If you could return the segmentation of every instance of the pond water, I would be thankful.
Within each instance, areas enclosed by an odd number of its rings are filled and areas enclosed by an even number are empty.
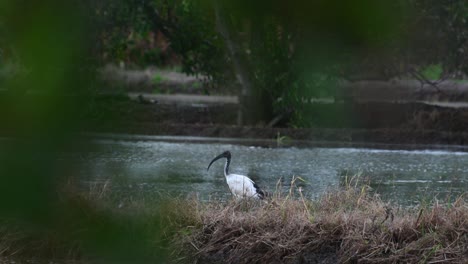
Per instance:
[[[270,148],[233,144],[224,141],[199,143],[189,140],[181,140],[173,142],[151,140],[113,139],[99,139],[94,142],[99,146],[99,150],[79,154],[80,168],[79,176],[82,182],[88,184],[107,181],[111,183],[112,189],[123,197],[133,197],[153,195],[164,193],[186,195],[195,193],[203,199],[229,199],[230,195],[223,173],[224,160],[218,160],[207,172],[206,167],[214,157],[226,150],[230,150],[232,154],[230,172],[249,176],[257,182],[259,186],[270,192],[274,192],[279,181],[283,191],[288,190],[293,176],[303,179],[296,182],[307,196],[314,198],[326,191],[337,187],[348,178],[358,175],[362,181],[368,182],[374,191],[378,193],[386,200],[405,205],[410,205],[433,199],[434,195],[440,200],[456,196],[468,190],[468,152],[452,150],[410,150],[339,147],[281,148]]]

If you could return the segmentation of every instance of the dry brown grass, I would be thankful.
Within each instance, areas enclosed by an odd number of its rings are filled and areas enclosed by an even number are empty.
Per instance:
[[[306,200],[300,191],[293,188],[288,194],[275,193],[267,203],[250,201],[221,203],[217,202],[200,203],[195,199],[173,201],[171,213],[166,216],[172,225],[180,230],[173,240],[176,249],[175,253],[181,262],[242,263],[414,263],[468,263],[468,204],[466,194],[450,204],[440,204],[436,202],[431,206],[409,209],[392,206],[381,201],[378,196],[369,194],[365,186],[360,188],[348,186],[342,190],[330,192],[317,201]]]
[[[46,228],[25,230],[23,224],[0,219],[0,257],[35,259],[91,260],[98,259],[127,259],[159,262],[165,255],[166,244],[170,244],[176,262],[205,263],[410,263],[468,263],[468,195],[460,196],[454,203],[444,204],[436,202],[430,206],[408,209],[391,206],[368,192],[367,187],[345,181],[342,189],[329,192],[314,202],[303,197],[301,189],[295,187],[294,179],[289,192],[272,194],[268,201],[257,201],[201,202],[198,198],[182,199],[172,198],[136,201],[128,200],[123,207],[117,205],[110,197],[108,182],[90,189],[88,193],[82,193],[72,188],[65,188],[62,203],[67,206],[62,209],[61,218]]]

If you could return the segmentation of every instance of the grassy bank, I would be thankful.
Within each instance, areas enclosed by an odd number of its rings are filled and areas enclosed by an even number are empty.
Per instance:
[[[335,192],[330,192],[317,201],[311,201],[302,197],[301,193],[275,194],[268,203],[230,202],[225,204],[179,201],[171,207],[177,209],[173,214],[173,224],[177,225],[180,231],[174,240],[177,245],[175,255],[181,256],[181,261],[204,263],[385,263],[468,263],[468,206],[466,194],[450,204],[441,204],[437,202],[430,206],[410,209],[404,209],[388,205],[375,196],[368,193],[365,186],[359,189],[349,187]]]
[[[328,193],[313,201],[303,197],[300,189],[292,188],[286,193],[273,193],[268,201],[231,201],[223,202],[217,201],[203,202],[196,198],[166,198],[154,197],[137,200],[127,197],[113,197],[109,182],[85,192],[69,188],[61,195],[60,218],[40,225],[2,219],[0,233],[0,258],[15,259],[79,260],[85,263],[104,261],[138,263],[172,262],[183,263],[395,263],[468,263],[468,195],[461,196],[452,203],[440,203],[436,201],[431,205],[408,209],[389,205],[367,191],[367,187],[349,186]]]

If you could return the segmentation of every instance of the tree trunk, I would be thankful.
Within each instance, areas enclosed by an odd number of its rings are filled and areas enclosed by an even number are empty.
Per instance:
[[[256,104],[254,86],[252,80],[250,68],[245,54],[239,44],[241,42],[236,38],[236,34],[233,29],[233,28],[218,1],[214,1],[214,5],[216,18],[216,25],[218,33],[223,37],[232,61],[234,73],[241,87],[238,94],[239,98],[239,105],[237,125],[254,124],[259,121],[258,110],[259,110]]]

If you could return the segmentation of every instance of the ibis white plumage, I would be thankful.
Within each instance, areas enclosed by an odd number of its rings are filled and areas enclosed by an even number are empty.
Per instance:
[[[247,198],[262,199],[265,197],[265,193],[258,186],[254,181],[244,175],[232,174],[229,173],[229,167],[231,159],[231,153],[228,151],[226,151],[214,158],[210,163],[207,169],[208,170],[213,163],[217,160],[222,158],[226,158],[226,161],[224,169],[224,174],[226,178],[227,183],[233,195],[238,199],[243,198]]]

